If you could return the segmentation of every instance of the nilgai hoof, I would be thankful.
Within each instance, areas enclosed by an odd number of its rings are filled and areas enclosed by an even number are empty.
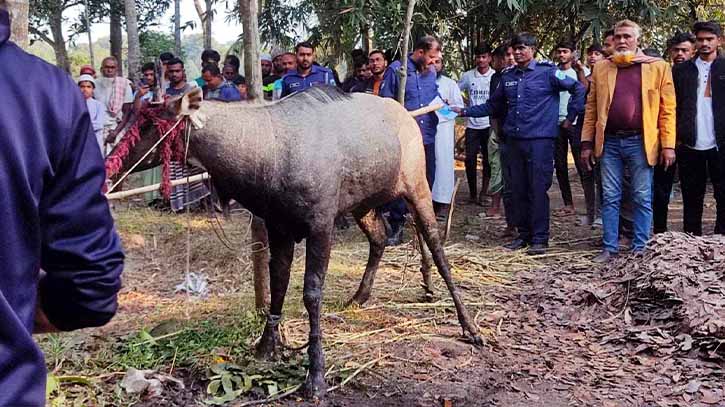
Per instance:
[[[370,297],[370,293],[368,292],[366,293],[362,293],[358,292],[344,305],[347,307],[355,305],[360,306],[364,305],[369,299]]]
[[[309,372],[308,376],[303,387],[303,395],[306,399],[311,400],[322,400],[327,392],[327,385],[325,381],[323,373],[315,373]]]
[[[271,327],[267,325],[261,338],[255,349],[255,357],[260,360],[275,360],[280,356],[284,345],[280,337],[277,326]]]

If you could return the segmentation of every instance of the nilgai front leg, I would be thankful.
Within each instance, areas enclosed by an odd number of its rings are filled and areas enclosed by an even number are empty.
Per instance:
[[[306,266],[304,278],[303,301],[308,314],[310,327],[308,355],[310,363],[309,373],[304,386],[305,397],[321,399],[326,392],[326,386],[324,376],[325,369],[324,354],[322,346],[322,332],[320,324],[320,320],[322,301],[322,292],[330,256],[332,232],[334,218],[329,218],[329,224],[312,230],[306,242]]]
[[[253,215],[251,224],[252,250],[253,277],[255,294],[255,306],[257,310],[268,309],[270,304],[270,276],[269,265],[270,259],[268,234],[264,220]]]
[[[262,359],[273,359],[278,353],[282,344],[279,333],[279,328],[278,324],[281,319],[285,296],[287,291],[290,277],[290,270],[293,259],[295,242],[292,238],[279,236],[275,235],[271,235],[269,241],[271,257],[269,263],[271,294],[271,302],[263,334],[256,348],[256,357]]]

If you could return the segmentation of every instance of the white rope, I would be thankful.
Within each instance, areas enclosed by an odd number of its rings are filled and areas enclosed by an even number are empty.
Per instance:
[[[135,164],[107,191],[107,194],[111,193],[118,185],[124,181],[126,177],[131,174],[136,167],[161,143],[181,122],[186,116],[182,116],[182,117],[178,119],[176,123],[155,143]]]

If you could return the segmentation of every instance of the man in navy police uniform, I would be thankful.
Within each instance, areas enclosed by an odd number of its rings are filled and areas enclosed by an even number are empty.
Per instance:
[[[328,85],[335,86],[336,84],[333,72],[329,69],[315,64],[315,53],[314,46],[308,42],[303,42],[296,45],[295,50],[297,61],[297,66],[296,70],[291,71],[284,76],[282,80],[282,90],[281,95],[282,97],[305,90],[313,86]]]
[[[5,100],[0,111],[0,221],[3,231],[0,243],[0,406],[25,407],[41,407],[45,405],[46,368],[43,354],[32,338],[32,333],[70,330],[106,324],[116,311],[123,255],[106,199],[101,191],[105,180],[104,163],[95,138],[86,104],[72,79],[65,73],[22,50],[9,40],[10,32],[9,16],[4,1],[0,0],[0,84],[0,93]],[[43,81],[27,81],[32,77]]]
[[[558,78],[556,74],[557,67],[553,63],[535,61],[534,57],[537,45],[535,37],[528,33],[521,33],[513,37],[512,44],[516,66],[505,71],[498,86],[487,103],[458,110],[462,116],[473,117],[505,114],[503,129],[507,139],[507,149],[512,181],[512,189],[518,237],[504,247],[513,250],[529,247],[527,253],[532,255],[543,254],[548,246],[549,234],[549,200],[547,192],[552,183],[555,139],[558,135],[559,92],[568,91],[571,95],[567,109],[567,115],[562,127],[569,127],[584,107],[585,88],[577,81],[568,77]]]

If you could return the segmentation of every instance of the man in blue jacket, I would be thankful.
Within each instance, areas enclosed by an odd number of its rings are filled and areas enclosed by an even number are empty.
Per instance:
[[[72,79],[60,70],[23,51],[10,40],[9,14],[0,0],[0,80],[0,92],[6,101],[0,110],[0,221],[3,231],[0,241],[0,389],[0,406],[25,407],[45,406],[46,369],[43,354],[31,336],[33,332],[65,331],[106,324],[116,312],[123,255],[106,199],[101,191],[105,178],[104,166],[85,103]],[[27,81],[28,77],[43,78],[43,81]]]
[[[432,65],[433,60],[441,51],[440,42],[433,36],[424,36],[416,42],[413,52],[407,58],[406,80],[404,106],[407,110],[412,111],[429,105],[438,96],[437,73]],[[416,117],[422,135],[425,152],[426,164],[426,173],[429,186],[432,189],[435,173],[435,138],[437,130],[438,119],[434,111],[427,114]],[[387,242],[388,245],[402,244],[402,233],[405,220],[404,216],[407,211],[404,201],[400,199],[389,204],[390,215],[388,219],[391,227],[390,235]],[[395,61],[389,66],[380,89],[379,96],[396,99],[397,97],[400,81],[399,71],[402,65],[399,61]]]
[[[549,200],[547,192],[552,183],[555,139],[558,135],[559,92],[568,91],[571,95],[568,105],[566,118],[561,125],[564,129],[571,127],[577,115],[583,112],[585,89],[577,80],[567,77],[561,78],[556,75],[557,68],[553,63],[534,61],[537,43],[535,37],[527,33],[520,33],[511,40],[516,67],[505,71],[498,86],[487,103],[459,110],[462,116],[477,117],[505,114],[503,129],[507,139],[507,151],[510,167],[518,237],[504,247],[515,251],[529,246],[527,253],[531,255],[543,254],[548,246],[549,234]]]
[[[334,74],[330,69],[315,64],[315,53],[314,46],[308,42],[302,42],[296,45],[295,50],[297,61],[297,68],[287,73],[282,80],[282,91],[281,96],[284,97],[293,93],[302,91],[313,86],[326,85],[336,86]]]

